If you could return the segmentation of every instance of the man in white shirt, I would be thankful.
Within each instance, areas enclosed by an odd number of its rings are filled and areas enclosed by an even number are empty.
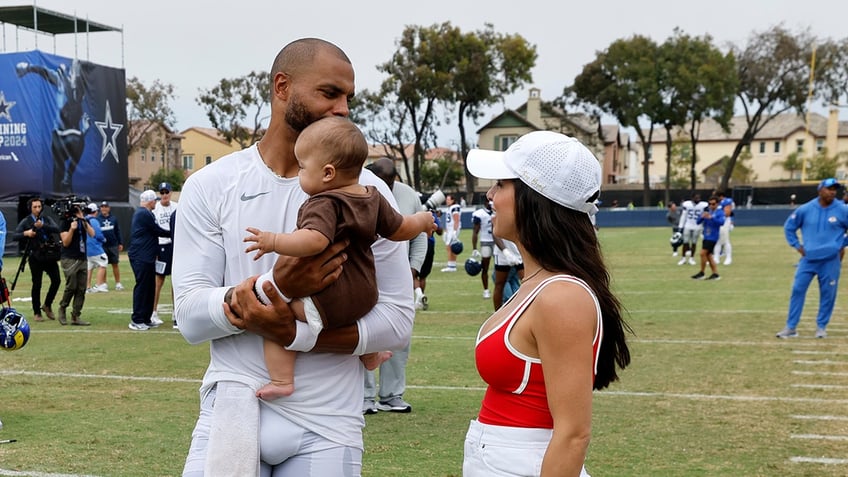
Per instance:
[[[696,264],[694,257],[701,228],[697,221],[707,207],[707,202],[701,200],[699,193],[694,193],[691,199],[684,201],[681,207],[680,220],[678,227],[682,230],[683,236],[683,256],[677,265],[682,265],[688,262],[691,266]]]
[[[472,245],[475,252],[477,251],[478,238],[480,242],[480,247],[479,251],[481,259],[481,278],[483,289],[483,299],[489,299],[491,296],[488,285],[489,283],[489,266],[495,249],[492,228],[492,202],[487,200],[484,207],[476,210],[472,215],[472,221],[473,225],[472,234]]]
[[[173,251],[173,242],[171,237],[158,237],[159,249],[156,260],[155,287],[153,310],[150,321],[157,326],[163,324],[163,321],[159,318],[158,307],[160,300],[160,294],[165,281],[165,277],[171,275],[172,271]],[[166,182],[162,182],[159,186],[159,192],[160,196],[153,209],[153,213],[160,228],[170,231],[171,216],[176,212],[178,203],[171,200],[172,186]],[[173,299],[173,288],[172,290],[172,301]]]
[[[446,267],[440,270],[443,272],[456,272],[456,264],[457,254],[453,251],[451,246],[454,241],[458,241],[461,228],[461,206],[455,200],[452,194],[445,195],[445,203],[448,207],[447,212],[444,217],[444,234],[443,238],[447,249],[448,261]]]
[[[392,412],[407,413],[412,411],[412,406],[403,399],[406,384],[405,371],[409,356],[410,347],[408,344],[405,348],[394,350],[391,358],[380,365],[378,392],[374,371],[366,371],[365,390],[362,410],[364,414],[375,414],[378,410]],[[399,212],[405,215],[414,214],[422,210],[420,195],[409,185],[396,181],[397,171],[392,159],[384,157],[378,159],[367,168],[388,185],[397,201]],[[427,248],[427,234],[423,233],[409,241],[408,257],[413,283],[416,310],[423,308],[422,299],[423,295],[419,281],[419,272],[423,264]]]
[[[210,342],[210,362],[201,387],[201,408],[183,475],[194,477],[214,469],[218,475],[293,475],[309,477],[361,474],[363,416],[361,411],[364,369],[357,356],[368,352],[403,348],[409,343],[414,315],[411,276],[404,244],[380,239],[373,246],[379,292],[379,303],[355,325],[313,334],[305,323],[295,321],[287,299],[312,295],[339,277],[346,243],[335,243],[316,257],[298,258],[267,254],[256,261],[243,251],[246,226],[287,233],[295,229],[298,208],[308,196],[300,189],[294,143],[301,130],[321,116],[348,116],[348,99],[354,94],[354,72],[347,55],[334,45],[319,39],[300,39],[288,45],[277,55],[271,70],[271,120],[263,139],[256,145],[222,158],[190,176],[181,193],[180,218],[176,221],[174,275],[176,299],[175,313],[183,336],[191,343]],[[303,353],[297,359],[297,391],[288,397],[262,402],[253,393],[269,378],[263,355],[262,337]],[[376,187],[393,205],[395,201],[385,184],[368,171],[363,171],[359,182]],[[259,286],[271,303],[265,307],[256,296],[257,275],[273,269],[279,289],[263,278]]]

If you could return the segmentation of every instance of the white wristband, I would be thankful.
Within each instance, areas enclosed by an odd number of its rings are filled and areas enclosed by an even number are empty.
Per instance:
[[[257,280],[256,279],[254,290],[259,299],[263,304],[268,305],[270,304],[270,300],[263,290],[262,286],[266,281],[270,281],[276,291],[282,300],[287,303],[291,303],[292,299],[284,295],[277,286],[273,278],[273,269],[260,276]]]
[[[312,350],[317,342],[318,334],[313,333],[307,323],[295,320],[296,328],[296,334],[294,339],[291,344],[285,347],[287,350],[292,351],[308,352]]]

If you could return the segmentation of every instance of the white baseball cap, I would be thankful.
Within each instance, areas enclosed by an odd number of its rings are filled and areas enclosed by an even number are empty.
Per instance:
[[[140,195],[140,202],[145,203],[143,202],[155,201],[157,197],[156,193],[152,190],[147,190],[143,191]]]
[[[591,216],[598,211],[595,201],[599,195],[602,173],[600,163],[590,151],[578,140],[563,134],[550,131],[535,131],[522,136],[504,151],[496,151],[477,149],[469,151],[466,162],[469,172],[476,177],[486,179],[519,179],[532,189],[556,203],[573,210],[584,212]]]
[[[86,208],[89,213],[94,213],[98,211],[99,209],[98,207],[94,202],[87,204]]]

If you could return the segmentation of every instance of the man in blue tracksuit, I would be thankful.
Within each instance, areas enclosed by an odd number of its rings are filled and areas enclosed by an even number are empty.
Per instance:
[[[833,177],[820,182],[818,186],[818,197],[802,205],[791,214],[784,224],[784,229],[787,242],[802,255],[796,271],[790,300],[787,322],[785,328],[776,334],[777,338],[791,338],[799,336],[796,329],[800,319],[807,290],[814,275],[818,277],[820,296],[819,310],[816,318],[817,324],[816,338],[823,338],[827,336],[825,329],[830,319],[836,297],[842,259],[844,252],[843,247],[847,246],[846,235],[848,228],[848,207],[841,202],[834,200],[840,185]],[[803,245],[799,240],[797,234],[798,228],[802,231]]]
[[[707,208],[696,218],[697,225],[703,227],[703,241],[700,253],[700,271],[690,278],[702,280],[706,277],[704,273],[707,262],[709,263],[712,273],[706,280],[720,280],[714,257],[714,250],[719,239],[719,234],[720,228],[725,222],[725,216],[722,208],[718,208],[718,197],[714,195],[709,198]]]

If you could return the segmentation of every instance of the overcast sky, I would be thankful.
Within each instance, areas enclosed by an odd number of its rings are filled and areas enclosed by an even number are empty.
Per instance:
[[[533,72],[533,85],[541,89],[542,100],[554,100],[593,57],[616,39],[642,33],[661,43],[678,27],[690,35],[711,34],[720,47],[730,42],[742,45],[753,31],[760,31],[780,23],[793,30],[809,27],[816,36],[837,39],[848,37],[848,2],[842,0],[716,0],[691,2],[676,0],[608,1],[502,0],[476,1],[450,0],[407,1],[367,0],[358,2],[333,0],[307,1],[238,0],[231,2],[188,0],[146,0],[141,3],[111,0],[38,0],[38,6],[124,29],[123,33],[97,33],[77,37],[76,49],[80,58],[126,69],[127,78],[135,76],[147,84],[156,79],[175,85],[177,98],[173,105],[179,131],[192,126],[210,126],[201,108],[195,102],[199,89],[210,89],[222,78],[242,77],[253,70],[267,70],[279,49],[294,39],[309,36],[331,40],[347,52],[355,68],[357,89],[377,89],[384,78],[375,66],[387,60],[396,49],[396,41],[406,25],[428,26],[448,20],[465,31],[474,31],[491,22],[497,32],[521,35],[537,47],[538,59]],[[0,34],[0,49],[10,52],[35,49],[54,53],[54,37],[34,34],[5,23]],[[55,36],[55,54],[71,57],[76,53],[73,35]],[[439,145],[449,146],[458,136],[454,126],[439,128]],[[524,89],[506,99],[504,107],[515,108],[525,102],[528,93]],[[477,128],[503,109],[497,106],[477,125],[466,125],[470,137],[475,138]],[[0,0],[0,6],[27,4],[27,0]],[[848,118],[848,110],[842,109],[841,119]]]

